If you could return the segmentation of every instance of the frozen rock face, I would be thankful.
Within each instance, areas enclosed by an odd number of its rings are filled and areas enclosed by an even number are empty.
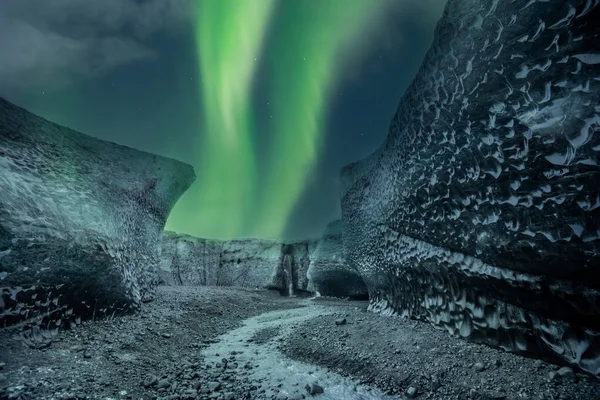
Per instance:
[[[325,296],[359,298],[368,296],[367,288],[363,280],[357,271],[349,267],[345,262],[343,257],[342,224],[341,220],[337,220],[328,224],[324,232],[322,237],[319,241],[311,260],[307,275],[309,282],[308,290],[313,291]]]
[[[90,137],[40,118],[0,98],[0,327],[20,323],[38,327],[56,328],[66,320],[71,322],[87,316],[99,317],[106,313],[135,307],[149,292],[155,280],[163,226],[171,208],[195,178],[191,167],[182,163]]]
[[[269,288],[278,290],[286,294],[296,294],[300,291],[306,291],[308,283],[306,276],[310,261],[310,256],[313,245],[311,241],[292,243],[253,239],[223,241],[203,239],[166,231],[163,236],[162,252],[160,266],[160,275],[164,283],[175,285],[201,285],[236,286],[254,288]]]
[[[405,94],[392,121],[387,140],[375,154],[343,169],[343,214],[345,259],[361,272],[372,295],[372,310],[426,319],[458,335],[473,338],[514,351],[527,352],[574,364],[593,374],[600,374],[600,46],[600,2],[596,0],[536,1],[450,0],[436,31],[434,41],[415,80]]]

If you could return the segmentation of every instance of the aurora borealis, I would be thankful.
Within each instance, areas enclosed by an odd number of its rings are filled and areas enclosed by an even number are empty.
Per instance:
[[[319,154],[324,133],[324,119],[330,91],[334,85],[337,67],[353,38],[366,32],[375,15],[385,9],[363,0],[333,0],[317,3],[310,0],[285,1],[202,0],[197,3],[196,37],[200,70],[202,96],[205,118],[203,139],[198,148],[201,166],[198,170],[198,183],[182,198],[169,219],[167,229],[223,239],[248,236],[277,239],[282,236],[290,214],[304,188],[308,174]],[[266,162],[260,171],[256,161],[255,120],[250,100],[254,73],[259,65],[267,69],[271,78],[267,88],[272,106],[267,129],[270,139],[266,153]],[[273,56],[262,62],[265,33],[270,27],[273,39],[269,43]],[[380,0],[380,6],[390,3]]]
[[[303,190],[309,172],[320,153],[325,132],[324,119],[332,87],[336,84],[336,73],[339,69],[337,63],[343,61],[343,53],[354,37],[363,34],[376,13],[382,10],[363,0],[324,1],[323,2],[299,1],[282,3],[277,26],[281,31],[274,43],[276,58],[270,59],[267,67],[272,77],[269,87],[273,102],[272,123],[269,127],[272,138],[263,187],[264,195],[257,207],[259,211],[253,225],[255,236],[279,237],[285,228],[290,213]],[[292,23],[296,18],[305,22],[301,25]]]
[[[256,2],[230,0],[202,0],[197,2],[195,28],[202,103],[205,109],[202,141],[197,144],[199,165],[195,166],[199,180],[180,201],[169,220],[168,227],[177,231],[210,233],[213,238],[229,238],[238,236],[244,232],[245,224],[255,198],[256,184],[256,166],[253,141],[255,128],[250,99],[253,77],[264,36],[272,10],[273,0],[264,0]]]
[[[61,0],[61,7],[33,0],[8,0],[0,3],[0,50],[4,56],[0,62],[0,95],[50,120],[96,137],[192,164],[198,179],[175,206],[165,229],[200,237],[225,239],[237,237],[300,239],[319,236],[329,221],[339,217],[339,168],[372,152],[384,140],[390,120],[402,94],[416,72],[432,38],[433,29],[446,0],[123,0]]]

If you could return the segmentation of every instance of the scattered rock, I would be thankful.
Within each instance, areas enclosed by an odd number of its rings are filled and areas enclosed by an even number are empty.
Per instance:
[[[160,390],[161,388],[165,389],[169,388],[171,385],[171,384],[168,379],[162,379],[157,382],[157,386]]]
[[[416,397],[417,393],[417,389],[416,388],[411,386],[407,389],[406,394],[409,398],[413,398]]]
[[[564,379],[573,380],[573,382],[576,378],[575,374],[572,368],[568,367],[561,367],[557,372],[557,373],[560,377]]]
[[[212,392],[217,391],[220,389],[221,385],[221,383],[217,382],[209,382],[207,386],[208,390]]]
[[[345,325],[347,322],[346,318],[335,319],[335,324],[339,326],[341,325]]]
[[[474,368],[477,372],[481,372],[485,370],[485,367],[483,363],[479,362],[478,362],[474,364]]]
[[[305,387],[306,391],[312,396],[324,393],[324,388],[321,386],[315,383],[310,383],[312,384],[307,384]]]
[[[147,388],[157,384],[158,380],[158,378],[157,377],[153,375],[150,375],[146,377],[146,378],[142,383],[143,386]]]

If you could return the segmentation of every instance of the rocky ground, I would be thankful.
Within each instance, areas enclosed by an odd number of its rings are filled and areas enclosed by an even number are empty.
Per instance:
[[[97,399],[110,400],[139,399],[183,400],[214,399],[263,399],[288,400],[313,398],[323,400],[432,399],[600,399],[600,384],[596,379],[565,369],[453,338],[423,323],[383,317],[366,312],[366,303],[324,299],[314,300],[283,298],[265,291],[195,287],[161,287],[154,301],[145,305],[140,313],[106,320],[86,322],[69,331],[60,332],[46,349],[30,349],[17,335],[6,330],[0,332],[0,399]]]
[[[452,338],[446,332],[437,330],[427,323],[380,316],[366,311],[367,302],[345,302],[324,298],[316,303],[331,305],[337,309],[336,314],[314,318],[310,324],[299,324],[279,347],[286,356],[306,362],[325,366],[343,375],[352,376],[364,383],[377,387],[389,394],[407,398],[448,400],[453,399],[541,399],[600,400],[600,382],[597,378],[538,360],[527,358],[483,345]]]
[[[299,306],[296,300],[283,298],[266,291],[237,290],[205,287],[160,287],[155,300],[144,305],[140,313],[102,321],[86,322],[72,330],[60,332],[49,347],[39,350],[26,347],[16,334],[0,330],[0,399],[152,399],[157,398],[184,399],[233,398],[224,394],[232,391],[235,382],[232,374],[222,374],[212,365],[205,363],[200,350],[209,346],[217,336],[235,328],[246,318],[272,310]]]

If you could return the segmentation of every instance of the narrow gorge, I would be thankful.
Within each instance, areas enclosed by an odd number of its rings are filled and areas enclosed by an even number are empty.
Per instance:
[[[325,77],[334,74],[327,57],[341,49],[373,46],[366,20],[387,24],[396,14],[376,15],[355,0],[330,5],[267,1],[254,10],[235,0],[211,4],[203,1],[191,26],[195,37],[204,91],[189,96],[207,103],[185,128],[204,135],[183,145],[169,142],[162,154],[175,154],[185,146],[183,161],[204,145],[202,160],[193,165],[78,132],[39,116],[0,96],[0,400],[150,399],[169,400],[299,399],[544,400],[600,400],[600,23],[600,0],[448,0],[421,65],[403,93],[393,93],[398,103],[383,142],[368,155],[341,168],[336,216],[319,222],[323,232],[297,240],[293,234],[331,211],[311,203],[310,189],[326,193],[334,186],[329,176],[319,176],[326,161],[309,159],[323,151],[350,152],[363,135],[347,138],[347,146],[317,145],[317,124],[335,132],[335,120],[362,124],[355,107],[344,108],[343,118],[327,120],[310,107],[326,103]],[[271,104],[296,45],[304,58],[289,79],[290,104]],[[92,23],[76,32],[94,43],[143,44],[153,36],[135,24],[131,41],[89,39]],[[297,136],[251,136],[253,124],[279,127],[284,116]],[[254,220],[256,227],[277,227],[280,237],[243,235]],[[368,83],[329,94],[342,104],[345,93],[369,96]],[[277,35],[264,42],[264,60],[254,55],[270,29],[290,35],[284,44]],[[263,141],[290,165],[261,164],[268,154]],[[406,38],[380,45],[405,57]],[[268,67],[275,48],[275,74],[261,72],[253,83],[254,69]],[[138,62],[159,62],[158,53],[141,49]],[[151,119],[138,144],[153,142]],[[229,29],[218,42],[203,40],[225,26]],[[214,233],[199,237],[205,226],[194,226],[200,215]],[[410,7],[416,25],[431,17]],[[69,18],[54,16],[49,23],[77,20],[65,5]],[[132,14],[102,31],[126,27]],[[178,79],[186,86],[198,84],[182,72]],[[355,38],[354,47],[343,41],[358,33],[368,45]],[[371,64],[352,79],[379,70]],[[84,49],[71,38],[64,49]],[[204,205],[183,219],[190,204]],[[252,64],[234,60],[252,55]],[[165,1],[153,11],[170,9]],[[85,79],[97,79],[98,67]],[[254,119],[247,115],[269,110]]]

